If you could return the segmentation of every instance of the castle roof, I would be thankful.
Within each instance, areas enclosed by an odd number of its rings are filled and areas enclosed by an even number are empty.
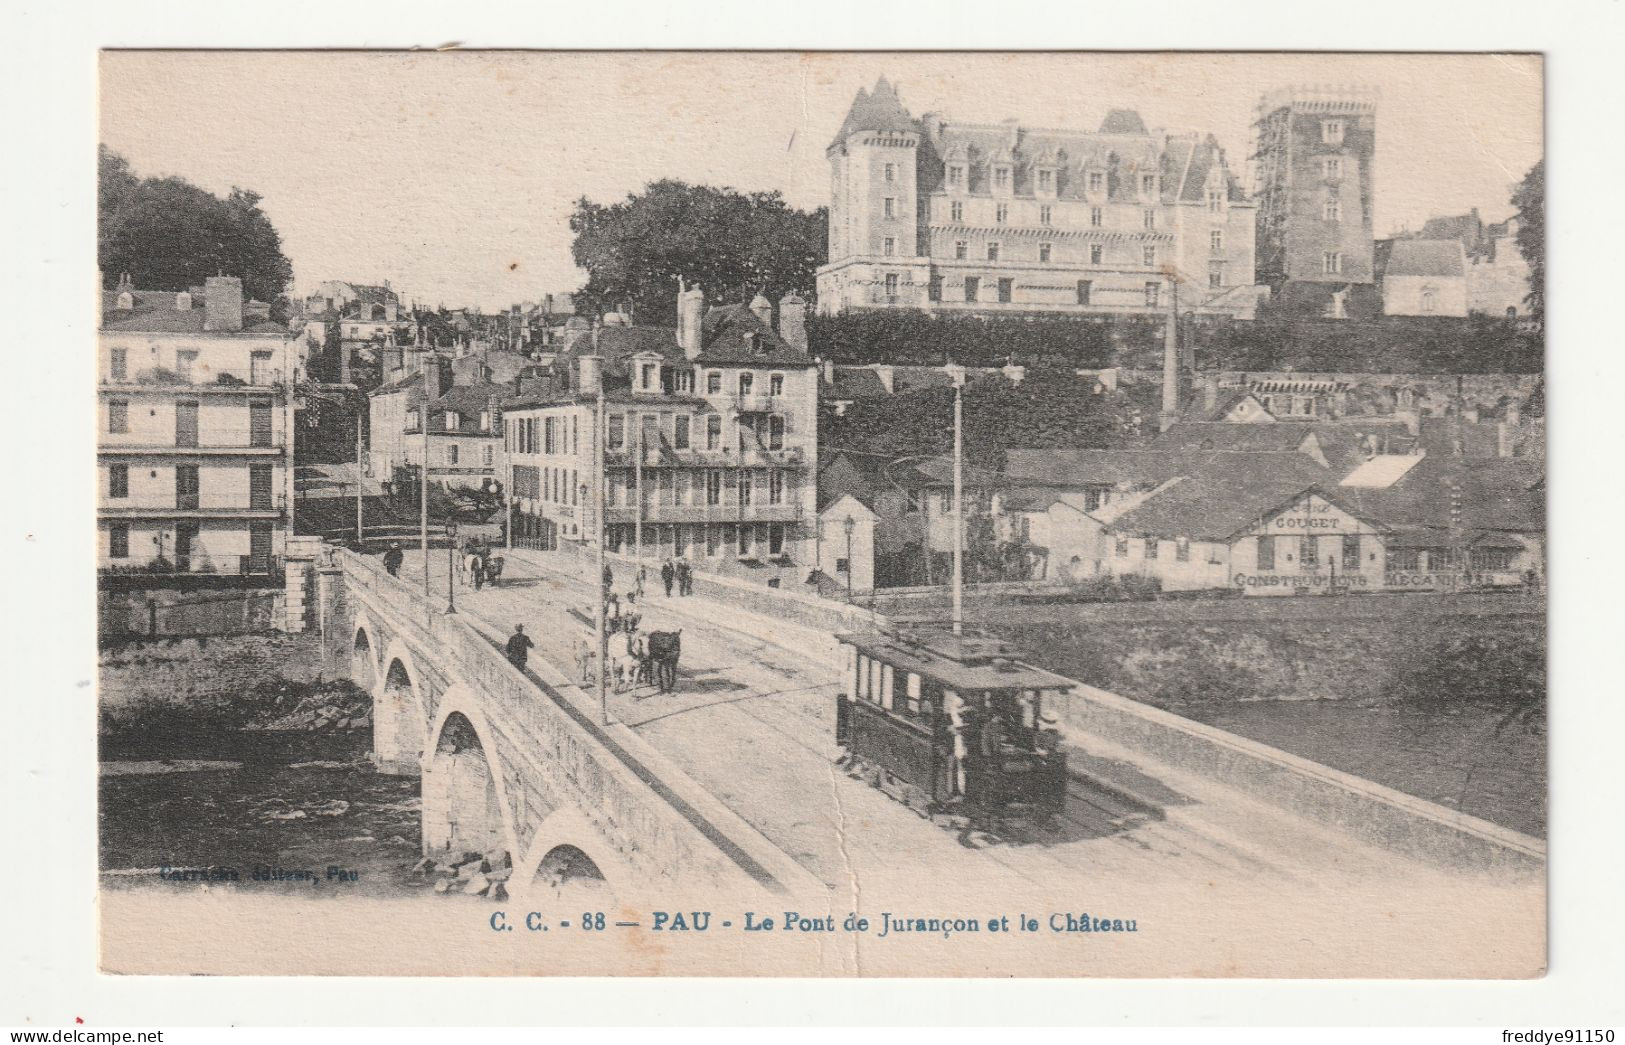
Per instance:
[[[831,144],[832,147],[842,143],[852,134],[859,131],[916,130],[917,124],[913,117],[903,106],[897,93],[883,75],[876,83],[872,93],[860,88],[845,119]]]
[[[1118,134],[1143,135],[1148,133],[1146,126],[1136,110],[1125,108],[1117,108],[1109,111],[1101,124],[1100,131],[1105,134]]]
[[[1384,272],[1386,276],[1451,277],[1464,277],[1466,267],[1464,247],[1459,240],[1395,240]]]

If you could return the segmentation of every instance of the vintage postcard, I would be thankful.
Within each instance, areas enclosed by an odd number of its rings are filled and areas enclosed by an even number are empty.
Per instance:
[[[99,59],[96,514],[101,969],[119,974],[1536,978],[1546,970],[1546,571],[1543,58],[1524,54],[105,51]]]

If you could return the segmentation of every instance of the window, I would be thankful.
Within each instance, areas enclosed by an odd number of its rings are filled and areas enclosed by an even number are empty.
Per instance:
[[[272,353],[268,351],[255,351],[251,353],[250,366],[250,384],[256,386],[264,386],[272,383],[271,367]]]
[[[894,182],[896,177],[896,165],[888,163],[884,165],[884,178],[885,182],[890,183]]]
[[[1047,169],[1040,169],[1037,173],[1037,181],[1039,189],[1045,191],[1052,189],[1054,182],[1054,171]]]
[[[1115,540],[1115,555],[1119,558],[1127,558],[1129,551],[1129,540],[1125,537],[1117,537]]]
[[[658,365],[650,363],[641,364],[640,371],[641,388],[646,391],[655,390],[658,376]]]
[[[996,204],[995,215],[995,220],[997,224],[1007,224],[1009,208],[1007,204]]]
[[[1345,535],[1342,539],[1341,558],[1344,570],[1358,571],[1361,567],[1360,550],[1360,539],[1358,535]]]
[[[175,404],[175,422],[176,426],[175,445],[179,447],[197,447],[199,443],[199,403],[195,401],[180,401]]]
[[[1342,161],[1340,157],[1323,157],[1322,164],[1323,178],[1330,180],[1339,179],[1342,175]]]
[[[1159,556],[1159,546],[1160,542],[1157,538],[1147,537],[1144,541],[1144,559],[1149,560],[1156,560]]]
[[[887,197],[883,199],[883,217],[888,220],[896,218],[896,200],[892,197]]]
[[[254,401],[249,404],[250,414],[250,445],[256,447],[271,447],[273,443],[273,419],[271,403],[266,401]]]
[[[769,379],[769,389],[768,394],[771,396],[780,396],[784,394],[784,374],[772,374]]]
[[[1313,536],[1304,536],[1299,538],[1299,556],[1300,568],[1307,569],[1315,568],[1319,566],[1318,538]]]
[[[1325,252],[1323,255],[1323,274],[1332,275],[1341,274],[1342,268],[1342,258],[1340,253],[1336,252]]]
[[[109,366],[109,374],[110,380],[117,382],[127,381],[127,350],[123,348],[110,349]]]
[[[773,524],[768,527],[769,539],[769,554],[775,556],[784,554],[784,528],[782,524]]]
[[[1156,247],[1145,247],[1143,250],[1143,262],[1146,267],[1155,267],[1156,263]]]
[[[1154,194],[1156,189],[1156,179],[1154,175],[1142,175],[1141,180],[1141,190],[1143,194],[1148,196]]]
[[[968,245],[967,241],[961,240],[955,241],[954,256],[957,260],[965,260],[968,256]]]
[[[457,444],[453,443],[449,443],[446,448],[445,458],[447,465],[454,466],[459,463],[459,448]]]
[[[1222,230],[1212,230],[1210,233],[1210,253],[1219,254],[1223,253],[1224,247],[1224,236]]]
[[[690,448],[690,430],[691,418],[687,415],[678,415],[674,421],[674,447],[679,450],[685,450]]]
[[[128,498],[128,480],[129,470],[127,465],[121,464],[114,464],[109,467],[108,474],[108,498]]]
[[[883,254],[886,256],[893,256],[895,253],[895,242],[894,238],[888,237],[883,239]]]
[[[129,432],[128,419],[128,401],[114,400],[108,403],[108,432],[112,434],[123,434]]]
[[[998,300],[1002,303],[1010,303],[1013,298],[1013,280],[1009,278],[1001,278],[998,282]]]
[[[482,411],[480,415],[479,425],[481,432],[487,432],[491,431],[492,425],[492,414],[488,411]]]
[[[754,380],[754,374],[749,371],[744,371],[739,374],[738,379],[738,394],[741,396],[747,396],[753,394]]]
[[[1157,218],[1155,209],[1146,209],[1143,213],[1143,227],[1148,230],[1155,230],[1157,223]]]
[[[1225,197],[1223,192],[1219,190],[1214,190],[1207,193],[1208,208],[1210,212],[1217,213],[1221,211],[1223,207]]]
[[[196,464],[176,465],[175,473],[176,501],[176,509],[195,510],[199,507],[200,494],[199,468]]]
[[[183,383],[191,383],[193,379],[193,369],[198,357],[198,351],[176,351],[176,374]]]
[[[964,300],[968,303],[973,303],[979,301],[980,278],[973,276],[966,276],[964,286]]]
[[[1420,300],[1420,310],[1425,313],[1431,313],[1437,310],[1437,295],[1435,290],[1431,288],[1426,288],[1421,291]]]
[[[1090,225],[1093,227],[1103,227],[1103,208],[1099,207],[1092,207],[1090,211]]]
[[[1213,289],[1221,288],[1225,286],[1225,264],[1221,262],[1214,262],[1209,264],[1209,287]]]
[[[607,432],[606,447],[611,450],[618,450],[623,448],[625,444],[625,420],[623,415],[613,414],[607,418]]]
[[[929,278],[927,288],[928,300],[932,302],[940,302],[942,299],[942,282],[943,278],[940,273],[932,273]]]
[[[1274,537],[1269,535],[1257,537],[1257,569],[1261,571],[1275,569],[1275,552]]]
[[[1341,144],[1344,138],[1344,120],[1323,120],[1321,124],[1322,142],[1329,144]]]
[[[273,470],[270,464],[252,464],[250,468],[250,507],[254,509],[267,510],[273,508]]]
[[[1190,542],[1188,538],[1181,537],[1176,540],[1176,560],[1182,562],[1187,562],[1190,558]]]
[[[965,169],[963,165],[955,164],[947,166],[947,182],[950,187],[961,188],[965,185]]]
[[[1144,292],[1145,306],[1149,308],[1155,308],[1159,307],[1160,299],[1160,283],[1149,282],[1144,285]]]
[[[450,432],[455,432],[460,430],[461,424],[461,418],[459,413],[455,411],[449,410],[444,413],[444,430]]]
[[[1078,305],[1087,305],[1091,304],[1092,289],[1092,281],[1088,280],[1078,280],[1076,286],[1076,296]]]
[[[1341,205],[1339,200],[1335,199],[1329,199],[1323,203],[1323,219],[1330,222],[1337,222],[1341,220]]]
[[[1009,166],[996,166],[994,169],[994,186],[1000,189],[1007,189],[1010,184],[1010,178],[1011,172]]]
[[[1102,172],[1095,171],[1088,174],[1087,180],[1089,192],[1100,192],[1104,186],[1104,176]]]
[[[736,479],[737,503],[744,508],[752,504],[754,486],[751,473],[745,469],[739,469]]]
[[[888,301],[895,301],[898,295],[899,283],[899,278],[897,274],[893,273],[888,273],[885,277],[885,291]]]
[[[986,256],[988,261],[999,261],[1001,246],[999,242],[990,242],[986,248]]]
[[[963,207],[963,203],[955,201],[950,204],[950,220],[957,222],[962,221],[964,216]]]
[[[1038,261],[1045,263],[1050,262],[1052,255],[1052,246],[1048,243],[1041,243],[1038,248]]]
[[[706,389],[708,394],[715,395],[721,393],[721,373],[713,371],[707,374],[707,384]]]
[[[784,448],[784,441],[786,429],[786,420],[782,415],[769,415],[768,432],[768,449],[773,450],[780,450]]]
[[[1052,225],[1052,207],[1048,205],[1042,205],[1039,210],[1039,220],[1041,225],[1048,226]]]
[[[110,525],[108,530],[109,550],[109,558],[122,559],[129,557],[129,525],[122,523],[115,523]]]
[[[1095,265],[1099,265],[1103,264],[1103,245],[1097,244],[1089,246],[1089,259],[1091,264]]]
[[[722,501],[722,482],[723,474],[721,470],[714,469],[706,471],[705,502],[708,506],[720,505]]]
[[[713,451],[719,449],[721,440],[721,417],[713,414],[706,417],[706,449]]]
[[[769,503],[775,505],[783,503],[785,487],[784,474],[777,470],[771,470],[768,477],[768,495]]]

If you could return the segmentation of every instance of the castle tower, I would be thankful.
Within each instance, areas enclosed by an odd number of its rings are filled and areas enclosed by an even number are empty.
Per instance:
[[[819,306],[823,312],[840,311],[854,294],[898,298],[918,289],[907,264],[919,261],[917,161],[921,137],[918,123],[903,106],[895,90],[883,76],[871,91],[860,90],[834,139],[826,149],[831,175],[831,202],[829,218],[829,259],[819,275]],[[870,265],[905,266],[894,272],[876,276]],[[899,303],[863,300],[862,304]]]
[[[1374,193],[1373,166],[1378,95],[1374,87],[1309,85],[1285,88],[1263,96],[1255,112],[1253,161],[1258,212],[1257,243],[1257,276],[1285,304],[1326,315],[1342,312],[1351,294],[1374,299],[1373,219]]]

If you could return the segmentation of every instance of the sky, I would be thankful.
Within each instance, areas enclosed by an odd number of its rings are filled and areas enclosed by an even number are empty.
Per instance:
[[[1377,120],[1375,227],[1378,236],[1476,206],[1487,221],[1508,216],[1510,189],[1542,155],[1542,66],[1538,56],[1080,53],[180,52],[104,52],[101,57],[101,141],[128,158],[138,175],[178,175],[218,194],[238,185],[259,192],[303,292],[325,279],[391,284],[416,304],[499,308],[578,288],[586,277],[571,261],[568,217],[577,198],[613,203],[659,177],[781,193],[796,207],[827,206],[829,174],[824,152],[859,88],[887,75],[914,116],[933,111],[964,122],[1018,121],[1036,127],[1095,129],[1109,108],[1134,107],[1150,128],[1214,133],[1245,184],[1253,106],[1268,89],[1301,83],[1374,85],[1382,91]]]

